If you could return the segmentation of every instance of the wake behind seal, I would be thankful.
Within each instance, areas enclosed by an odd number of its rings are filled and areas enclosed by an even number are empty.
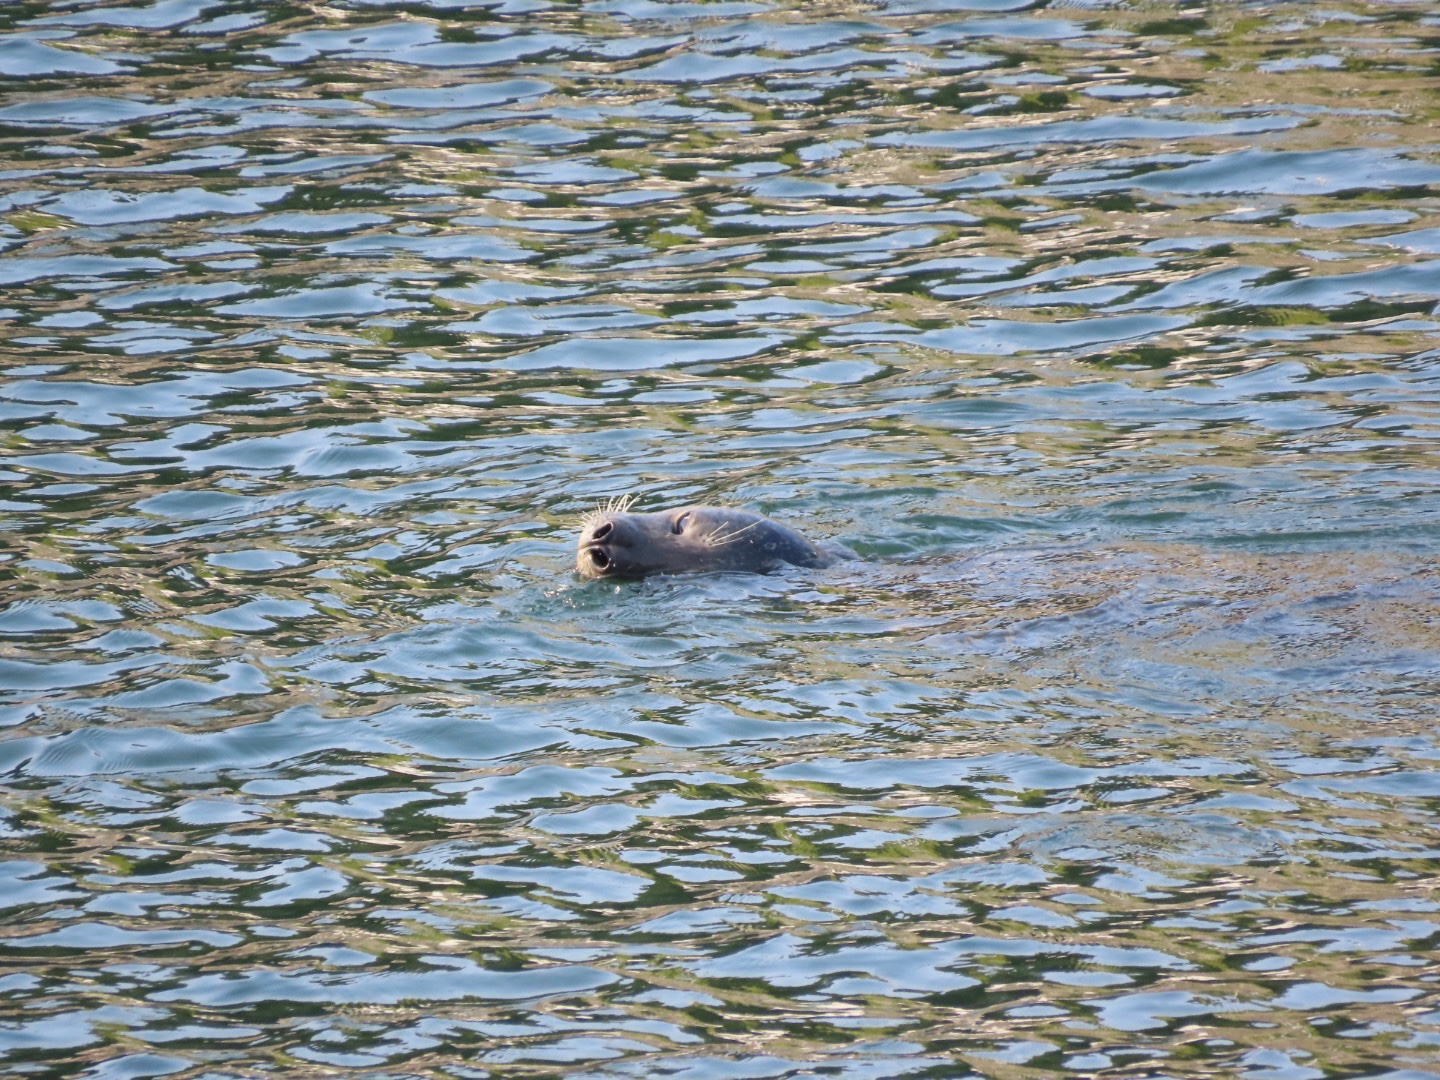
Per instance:
[[[795,530],[751,511],[705,505],[698,505],[647,513],[629,512],[630,499],[620,499],[597,508],[583,519],[577,547],[576,571],[590,579],[637,579],[656,574],[678,574],[735,571],[765,573],[787,564],[808,568],[823,568],[855,555],[839,545],[814,543]]]

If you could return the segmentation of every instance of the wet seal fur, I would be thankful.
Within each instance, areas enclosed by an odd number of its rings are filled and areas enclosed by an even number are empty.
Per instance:
[[[857,556],[839,545],[814,543],[787,526],[750,511],[704,505],[647,513],[630,513],[631,496],[600,505],[583,519],[577,547],[576,571],[590,579],[639,579],[650,575],[733,571],[765,573],[785,564],[817,569]]]

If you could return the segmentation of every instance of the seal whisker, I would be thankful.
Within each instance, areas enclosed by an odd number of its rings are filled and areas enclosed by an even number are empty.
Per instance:
[[[725,546],[736,542],[746,533],[755,528],[761,522],[752,522],[740,528],[728,526],[709,534],[705,537],[705,543],[710,546]]]
[[[602,513],[608,515],[628,512],[638,496],[634,493],[625,493],[627,494],[613,496],[605,502]]]
[[[627,493],[601,500],[581,517],[579,527],[583,535],[609,516],[626,513],[638,497],[635,493]]]

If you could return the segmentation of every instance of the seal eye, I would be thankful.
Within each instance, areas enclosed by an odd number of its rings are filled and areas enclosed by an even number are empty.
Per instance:
[[[677,516],[672,522],[672,532],[676,534],[681,534],[691,519],[691,513],[687,511]]]

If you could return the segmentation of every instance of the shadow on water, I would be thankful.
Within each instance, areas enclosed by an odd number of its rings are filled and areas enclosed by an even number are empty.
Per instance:
[[[20,0],[0,8],[0,776],[0,1060],[18,1077],[646,1077],[1240,1076],[1262,1080],[1436,1076],[1437,615],[1440,167],[1434,143],[1437,18],[1428,4],[1038,4],[1016,0],[343,2],[322,7],[237,0]],[[693,501],[749,506],[865,556],[827,569],[583,583],[572,576],[576,522],[593,504],[625,493],[646,510]]]

